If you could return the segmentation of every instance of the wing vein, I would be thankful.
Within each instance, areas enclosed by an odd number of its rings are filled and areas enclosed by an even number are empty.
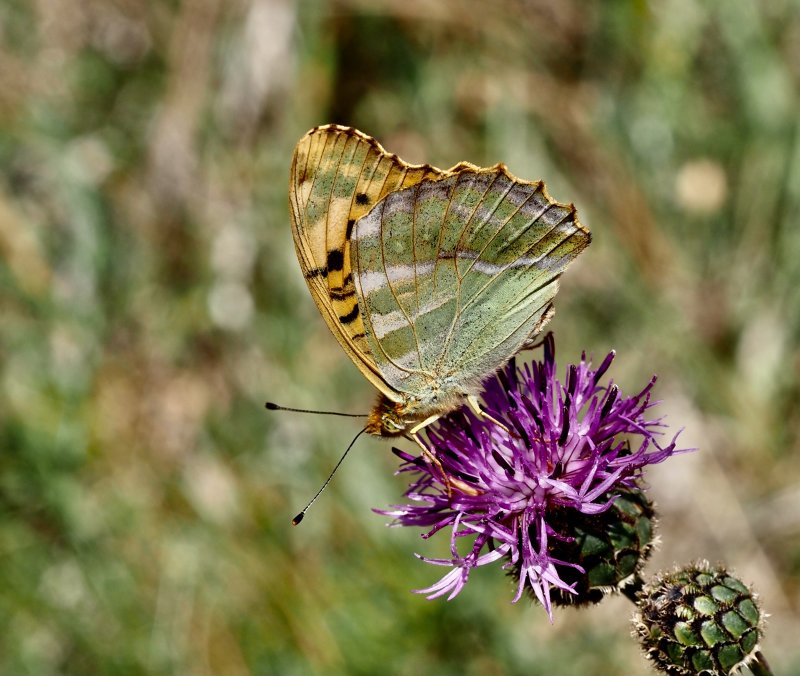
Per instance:
[[[418,370],[404,367],[395,361],[386,351],[378,338],[374,341],[384,358],[396,368],[407,373],[421,372]],[[373,321],[369,313],[365,312],[362,316],[366,323],[368,323],[371,334],[375,337],[375,330]],[[355,250],[358,267],[360,272],[360,248],[357,243]],[[385,211],[386,201],[381,201],[380,206],[375,208],[381,208],[381,222],[383,219],[383,215]],[[381,251],[383,251],[381,232],[379,235],[381,239]],[[387,274],[387,285],[389,280]],[[384,267],[385,269],[385,260]]]
[[[381,246],[380,250],[383,267],[386,274],[387,286],[397,306],[400,310],[405,318],[407,323],[411,329],[415,341],[418,361],[420,370],[423,370],[422,359],[419,342],[415,326],[405,308],[401,302],[389,276],[386,260],[385,242],[384,233],[384,218],[385,208],[381,212],[380,229],[379,235]],[[418,194],[418,185],[413,186],[415,197],[414,204],[416,204],[416,197]],[[401,185],[404,178],[397,182]],[[408,173],[405,169],[403,173]],[[383,204],[387,202],[384,199]]]
[[[441,364],[444,363],[449,352],[456,326],[462,315],[463,311],[461,306],[462,298],[462,283],[463,279],[458,266],[458,254],[461,242],[470,224],[474,218],[480,206],[496,182],[499,174],[495,174],[487,186],[482,196],[466,221],[460,232],[455,251],[454,262],[457,284],[454,313],[436,365],[441,369]],[[484,224],[488,221],[489,217],[495,212],[514,184],[510,183],[507,191],[484,220]],[[472,266],[471,263],[464,275],[468,273]],[[452,193],[455,194],[455,185]]]
[[[544,233],[534,242],[520,255],[515,259],[506,264],[505,269],[488,278],[486,282],[472,297],[465,308],[466,309],[477,301],[477,300],[486,290],[491,285],[500,279],[501,274],[505,274],[507,270],[513,266],[514,262],[526,257],[531,251],[555,230],[559,227],[570,214],[566,214],[562,220],[552,226],[548,231]],[[549,251],[543,254],[536,259],[537,262],[544,259],[554,250],[575,233],[581,231],[577,226],[574,230],[556,243]],[[524,230],[528,229],[534,224],[531,221]],[[520,268],[519,274],[525,271],[525,268]]]
[[[510,302],[506,303],[501,306],[502,316],[506,317],[512,313],[514,307],[524,305],[526,300],[550,285],[558,281],[560,274],[557,274],[542,281],[537,278],[532,280],[521,292],[520,296],[512,298]],[[550,254],[582,230],[577,228],[566,237],[558,242],[545,256]],[[468,344],[466,349],[462,351],[466,354],[482,334],[482,332],[488,324],[488,322],[481,330],[475,331],[475,337]],[[529,313],[520,325],[506,337],[506,339],[515,333],[532,315]],[[539,309],[548,305],[551,299],[548,299]],[[522,267],[516,276],[523,274],[525,270]],[[497,279],[494,276],[492,280]]]

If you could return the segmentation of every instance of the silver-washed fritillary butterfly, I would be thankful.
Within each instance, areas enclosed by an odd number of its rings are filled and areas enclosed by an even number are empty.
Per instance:
[[[312,295],[326,323],[355,364],[382,393],[366,424],[366,432],[380,436],[413,435],[426,424],[468,402],[482,416],[476,397],[483,379],[505,364],[511,356],[529,345],[553,314],[552,303],[561,273],[590,242],[590,233],[577,219],[574,206],[553,202],[542,183],[515,178],[502,163],[485,169],[463,162],[445,171],[428,165],[411,165],[386,152],[377,141],[353,128],[329,124],[310,130],[297,144],[292,161],[289,192],[293,234],[299,261]]]

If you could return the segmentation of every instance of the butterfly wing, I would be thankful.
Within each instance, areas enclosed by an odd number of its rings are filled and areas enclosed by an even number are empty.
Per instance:
[[[391,399],[401,400],[394,388],[386,382],[366,338],[351,269],[350,236],[353,225],[386,195],[426,180],[435,180],[449,173],[427,165],[411,165],[388,153],[373,139],[352,128],[335,125],[327,125],[310,130],[298,143],[294,153],[290,175],[289,196],[293,235],[298,258],[309,289],[325,321],[346,352],[368,379]],[[449,171],[470,165],[462,164]]]
[[[555,203],[547,194],[543,184],[518,180],[501,165],[486,169],[466,168],[435,181],[424,180],[412,187],[390,194],[356,223],[352,237],[352,261],[367,341],[376,363],[387,383],[397,391],[411,394],[438,391],[444,399],[469,391],[529,342],[552,315],[552,301],[557,291],[560,273],[590,243],[589,231],[577,221],[574,206]]]

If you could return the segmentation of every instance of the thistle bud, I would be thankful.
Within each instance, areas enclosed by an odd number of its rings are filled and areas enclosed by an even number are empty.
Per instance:
[[[738,579],[721,567],[713,568],[705,561],[682,569],[663,574],[646,586],[639,595],[638,612],[634,620],[635,631],[648,658],[652,660],[656,668],[667,673],[683,676],[702,674],[713,676],[730,674],[744,664],[756,658],[760,636],[763,628],[763,616],[751,591]]]

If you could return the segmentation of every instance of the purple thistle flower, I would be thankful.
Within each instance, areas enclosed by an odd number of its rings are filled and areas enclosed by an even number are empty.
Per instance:
[[[639,394],[625,398],[614,383],[598,384],[616,355],[611,351],[596,370],[583,353],[580,363],[567,367],[565,384],[557,379],[553,336],[544,337],[544,360],[517,368],[514,360],[485,382],[482,397],[487,412],[512,430],[513,434],[465,407],[440,419],[426,430],[431,449],[442,466],[394,449],[404,462],[399,471],[417,475],[405,495],[413,502],[377,512],[394,517],[393,525],[425,527],[424,539],[443,529],[450,528],[451,558],[437,559],[416,556],[432,564],[453,568],[432,587],[416,591],[431,599],[446,595],[450,600],[462,590],[472,569],[501,559],[519,576],[515,603],[528,586],[552,619],[550,592],[553,587],[570,594],[575,591],[561,576],[564,566],[585,572],[579,564],[554,557],[555,544],[574,540],[568,533],[554,529],[553,522],[563,522],[570,509],[585,516],[608,511],[620,490],[637,489],[643,466],[660,462],[677,452],[675,438],[663,448],[656,440],[664,426],[660,419],[645,420],[645,412],[656,404],[649,399],[655,376]],[[460,554],[458,544],[470,544],[466,553]],[[638,449],[631,446],[632,437],[639,440]]]

